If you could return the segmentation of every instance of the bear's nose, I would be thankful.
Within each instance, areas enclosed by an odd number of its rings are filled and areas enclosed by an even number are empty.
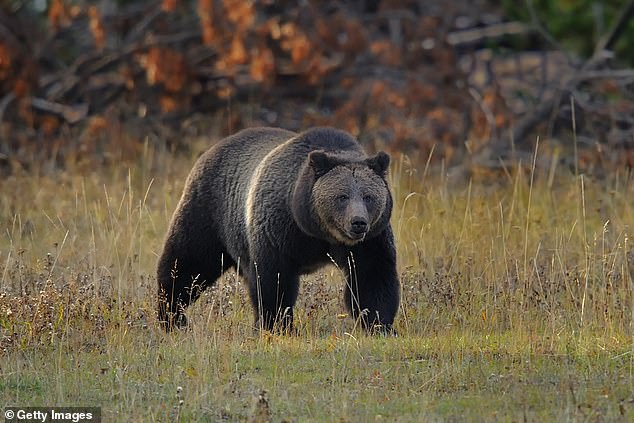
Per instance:
[[[353,233],[358,234],[364,234],[367,230],[367,219],[363,218],[365,217],[356,216],[352,218],[351,225],[351,229]]]

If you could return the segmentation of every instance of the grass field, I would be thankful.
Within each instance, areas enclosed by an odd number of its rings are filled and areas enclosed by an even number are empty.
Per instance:
[[[0,404],[20,406],[70,405],[103,407],[104,421],[276,421],[416,421],[585,422],[634,421],[634,240],[634,183],[624,171],[600,180],[575,175],[567,169],[553,167],[542,172],[529,164],[512,168],[499,181],[454,183],[437,171],[411,167],[405,158],[394,157],[391,176],[396,206],[392,220],[397,239],[403,301],[397,320],[398,337],[368,337],[343,312],[343,277],[334,266],[303,279],[296,317],[298,336],[283,336],[253,332],[251,307],[236,274],[228,273],[188,311],[191,330],[165,335],[155,322],[155,265],[167,224],[195,156],[177,157],[148,148],[135,164],[95,167],[69,166],[65,171],[46,171],[46,165],[14,173],[0,183]]]

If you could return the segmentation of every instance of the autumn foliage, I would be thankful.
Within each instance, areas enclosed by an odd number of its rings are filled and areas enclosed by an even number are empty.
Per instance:
[[[131,155],[148,139],[177,147],[187,142],[189,135],[204,134],[213,122],[220,123],[224,134],[246,126],[269,125],[298,129],[314,125],[333,125],[351,132],[363,142],[405,152],[424,161],[433,150],[435,159],[457,162],[484,149],[507,134],[519,114],[509,104],[508,89],[494,79],[474,85],[473,53],[481,46],[462,48],[448,42],[448,33],[458,30],[455,16],[476,16],[470,22],[477,27],[482,10],[466,2],[415,2],[404,0],[350,2],[206,0],[185,1],[181,0],[81,3],[65,0],[51,0],[45,12],[30,10],[27,2],[20,7],[0,6],[0,135],[7,141],[0,146],[0,154],[21,153],[102,156],[105,151],[129,151]],[[634,103],[625,101],[620,108],[630,112]],[[489,12],[498,12],[493,4],[488,6]]]

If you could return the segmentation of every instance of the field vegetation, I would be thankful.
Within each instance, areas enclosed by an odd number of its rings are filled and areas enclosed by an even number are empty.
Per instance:
[[[544,421],[593,422],[634,420],[634,272],[632,180],[628,171],[614,171],[609,177],[591,178],[554,162],[549,166],[535,166],[549,161],[538,149],[533,162],[506,167],[503,177],[494,181],[455,177],[440,166],[412,165],[406,156],[393,155],[391,178],[396,207],[392,221],[397,238],[403,302],[397,318],[398,337],[367,336],[344,312],[342,275],[334,266],[304,278],[296,313],[297,335],[282,336],[254,331],[251,307],[240,280],[230,271],[188,311],[191,329],[165,335],[155,318],[155,267],[164,234],[191,165],[207,143],[200,143],[187,154],[169,152],[147,145],[137,161],[101,166],[68,163],[61,171],[41,162],[27,170],[16,169],[0,182],[0,404],[24,406],[65,405],[101,406],[105,421],[417,421]]]
[[[633,0],[499,1],[368,0],[359,2],[199,0],[7,1],[0,6],[0,406],[100,406],[106,422],[304,421],[345,422],[397,421],[410,422],[630,422],[634,421],[634,143]],[[286,336],[256,331],[245,289],[233,270],[228,272],[188,311],[190,329],[167,334],[157,325],[155,268],[168,224],[194,160],[215,140],[245,127],[265,125],[297,130],[324,124],[348,131],[367,147],[392,151],[390,179],[395,201],[393,217],[402,287],[395,337],[367,336],[344,311],[342,272],[333,265],[303,279],[295,318],[297,334]]]

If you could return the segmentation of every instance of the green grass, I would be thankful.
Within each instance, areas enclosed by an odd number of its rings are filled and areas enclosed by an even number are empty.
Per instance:
[[[52,405],[102,406],[105,421],[278,421],[634,421],[634,300],[632,230],[634,223],[633,186],[629,176],[621,172],[600,180],[575,176],[556,166],[545,172],[517,165],[500,181],[454,182],[437,171],[410,166],[406,160],[395,158],[391,176],[396,205],[393,221],[397,239],[402,286],[402,305],[397,320],[398,338],[367,337],[343,311],[343,278],[335,267],[304,278],[296,315],[298,335],[285,337],[253,331],[252,312],[241,283],[234,273],[228,273],[188,311],[192,329],[167,335],[156,326],[154,269],[166,227],[194,158],[172,156],[148,148],[139,161],[125,166],[46,172],[38,168],[0,181],[0,377],[0,404],[25,406]]]

